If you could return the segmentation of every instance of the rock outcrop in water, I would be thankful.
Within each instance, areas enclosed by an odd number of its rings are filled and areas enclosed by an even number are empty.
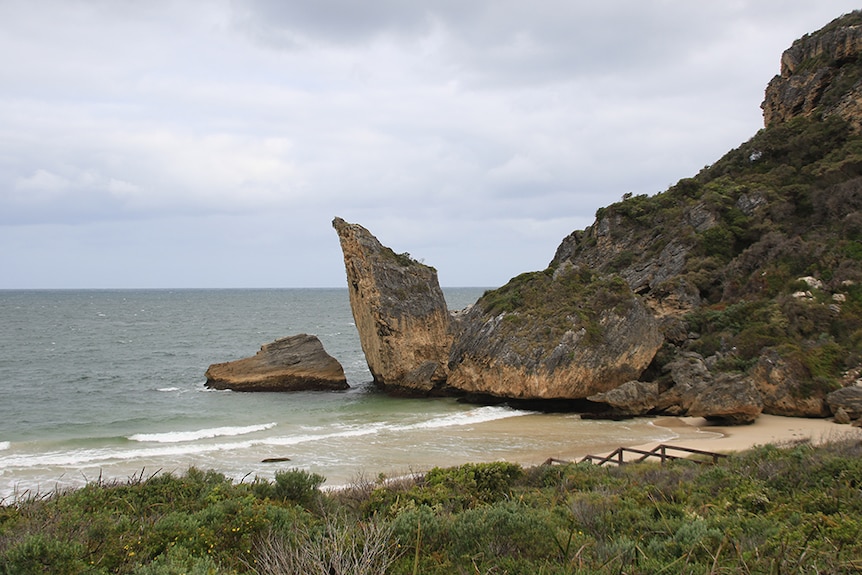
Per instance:
[[[447,364],[452,338],[450,331],[450,317],[435,269],[414,260],[407,254],[397,254],[383,245],[364,227],[335,218],[333,224],[339,238],[344,258],[351,308],[367,363],[376,384],[391,391],[423,395],[444,393],[448,375]]]
[[[206,371],[206,386],[215,389],[228,389],[236,391],[292,391],[315,390],[343,390],[349,387],[342,367],[339,362],[327,354],[318,338],[308,334],[301,334],[284,338],[262,346],[256,356],[228,362],[213,364]]]

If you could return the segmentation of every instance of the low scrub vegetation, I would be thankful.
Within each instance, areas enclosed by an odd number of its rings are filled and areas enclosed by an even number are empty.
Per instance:
[[[618,276],[600,277],[588,270],[568,267],[562,269],[549,268],[540,272],[530,272],[519,275],[499,289],[486,291],[477,303],[488,316],[506,314],[506,322],[500,328],[505,333],[508,328],[523,334],[523,325],[529,325],[538,330],[537,340],[555,341],[576,325],[584,329],[589,341],[598,342],[602,339],[601,315],[610,311],[623,315],[631,309],[634,297],[625,280]]]
[[[321,477],[296,468],[279,472],[273,482],[260,479],[236,483],[215,472],[191,469],[184,475],[161,474],[120,483],[94,483],[77,490],[5,502],[0,508],[0,574],[107,574],[163,575],[174,574],[422,574],[813,573],[859,573],[862,561],[862,444],[838,438],[819,448],[805,442],[781,447],[767,446],[731,456],[712,467],[679,460],[663,466],[649,463],[607,468],[586,463],[525,468],[509,463],[469,464],[396,480],[357,481],[342,490],[321,491]]]

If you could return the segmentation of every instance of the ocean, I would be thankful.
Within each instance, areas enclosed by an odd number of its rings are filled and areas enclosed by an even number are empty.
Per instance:
[[[239,482],[256,476],[271,479],[278,470],[297,468],[324,475],[330,488],[380,476],[398,476],[468,462],[507,460],[532,465],[549,458],[607,451],[619,446],[676,438],[674,431],[652,425],[649,420],[607,421],[581,420],[577,415],[536,413],[507,407],[463,404],[451,398],[411,399],[389,397],[374,388],[360,345],[345,289],[188,289],[180,290],[0,290],[0,502],[100,481],[123,480],[165,472],[182,473],[190,467],[217,470]],[[208,365],[254,355],[262,344],[299,332],[318,335],[328,353],[342,363],[351,389],[340,392],[244,393],[208,390],[204,385]],[[444,288],[449,309],[460,309],[478,299],[484,288]],[[263,463],[269,458],[289,458],[279,463]]]

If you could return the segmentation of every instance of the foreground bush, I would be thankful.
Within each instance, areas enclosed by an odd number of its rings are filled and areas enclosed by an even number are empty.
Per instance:
[[[859,573],[862,566],[862,444],[848,438],[817,448],[805,443],[784,447],[766,446],[729,457],[714,467],[682,461],[662,466],[647,463],[614,468],[575,464],[524,469],[508,463],[469,464],[395,482],[360,482],[341,490],[321,492],[322,477],[302,470],[281,470],[272,481],[262,479],[236,484],[217,473],[190,469],[183,477],[167,474],[115,484],[95,483],[80,489],[0,505],[0,574],[130,574],[139,575],[314,574],[469,574],[754,573]]]

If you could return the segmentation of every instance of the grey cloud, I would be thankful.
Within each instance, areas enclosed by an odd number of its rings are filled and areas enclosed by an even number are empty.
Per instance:
[[[329,222],[334,215],[365,224],[395,249],[427,258],[447,284],[497,284],[520,272],[545,266],[563,235],[589,224],[596,209],[627,193],[654,193],[693,173],[752,135],[761,125],[759,105],[766,83],[778,70],[779,54],[792,40],[850,9],[841,0],[698,2],[677,0],[408,2],[392,0],[321,2],[238,0],[133,3],[86,0],[23,2],[0,2],[0,214],[0,287],[115,285],[208,285],[241,280],[244,285],[342,285],[343,269]],[[208,270],[226,257],[242,261],[241,278],[213,278]],[[99,268],[104,260],[116,267],[127,257],[147,263],[119,278]]]
[[[262,38],[282,38],[288,47],[329,43],[345,46],[359,46],[381,38],[390,38],[403,49],[415,51],[430,50],[446,61],[448,68],[464,82],[474,86],[570,81],[586,76],[599,76],[666,68],[693,51],[719,41],[750,3],[695,3],[683,1],[655,2],[636,0],[593,2],[558,0],[523,1],[517,0],[478,0],[474,2],[436,2],[420,3],[385,0],[359,3],[348,0],[326,0],[318,2],[282,2],[274,0],[233,3],[234,18]]]

